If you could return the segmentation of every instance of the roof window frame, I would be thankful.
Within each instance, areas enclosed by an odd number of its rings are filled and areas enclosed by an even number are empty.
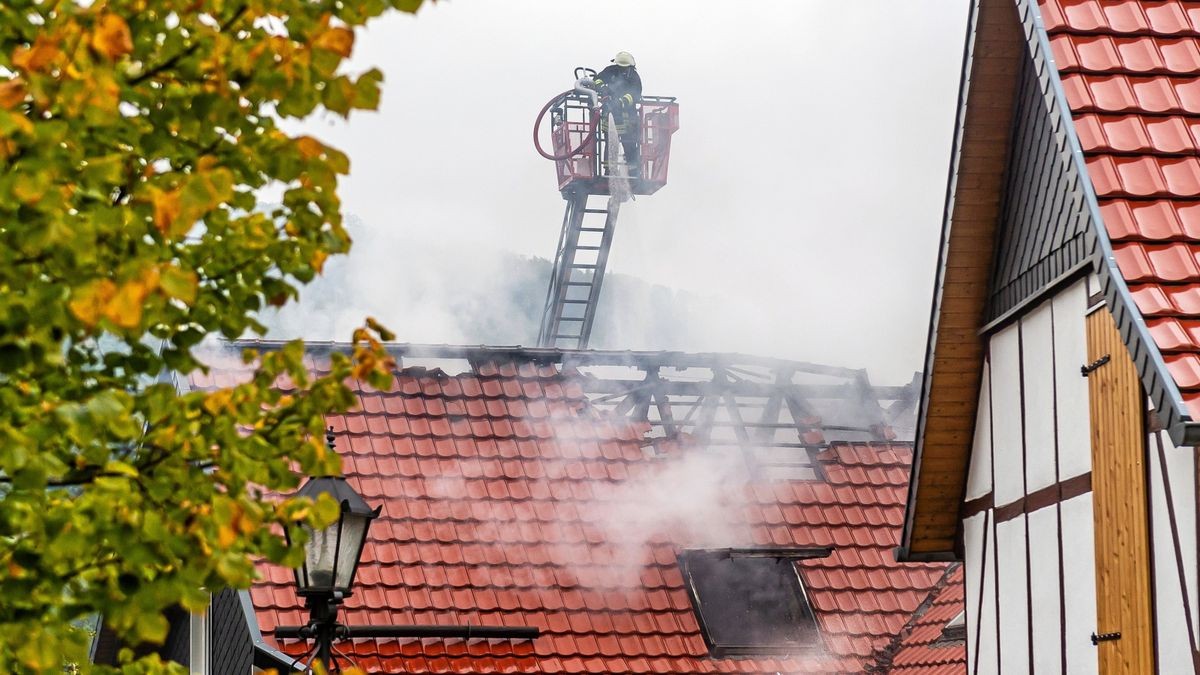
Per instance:
[[[740,548],[705,548],[683,549],[676,556],[701,634],[712,658],[801,655],[826,650],[823,634],[805,584],[796,562],[801,560],[827,558],[834,549],[827,547],[793,548],[759,547]],[[737,644],[718,639],[714,632],[711,620],[705,621],[703,594],[698,587],[702,585],[694,574],[692,559],[697,556],[708,556],[720,558],[769,558],[781,563],[787,561],[792,574],[783,577],[794,582],[798,601],[812,623],[811,630],[815,637],[810,643],[793,642],[769,644]]]

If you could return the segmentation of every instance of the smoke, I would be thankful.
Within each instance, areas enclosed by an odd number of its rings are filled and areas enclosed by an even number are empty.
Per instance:
[[[636,565],[645,546],[654,542],[686,543],[689,547],[734,547],[752,545],[750,533],[740,511],[745,501],[744,488],[747,476],[743,461],[738,452],[712,452],[694,446],[665,457],[648,460],[643,472],[624,482],[596,484],[593,488],[598,500],[605,504],[602,520],[596,523],[606,534],[606,539],[631,554],[626,562]]]
[[[552,266],[548,259],[520,255],[485,245],[455,244],[371,226],[351,215],[347,217],[347,227],[355,241],[350,254],[329,259],[324,275],[300,290],[300,299],[279,310],[269,308],[259,317],[268,328],[267,337],[277,339],[346,340],[366,316],[373,316],[396,333],[398,341],[453,344],[534,345]],[[702,320],[710,299],[642,281],[625,274],[606,274],[590,346],[602,349],[664,349],[687,350],[695,343],[694,334],[714,332]]]
[[[300,300],[279,310],[268,309],[260,316],[272,339],[344,340],[371,315],[395,332],[399,341],[453,344],[534,345],[552,264],[545,258],[518,255],[483,242],[453,242],[367,222],[348,215],[346,224],[355,242],[349,255],[329,259],[324,275],[300,290]],[[638,277],[612,271],[611,264],[600,297],[590,346],[595,349],[736,352],[853,367],[869,366],[876,383],[905,384],[920,365],[920,353],[877,337],[878,318],[854,325],[795,315],[789,297],[741,297],[735,294],[699,294],[645,281]],[[621,260],[623,241],[632,246],[655,241],[639,217],[641,202],[624,203],[612,258]],[[852,350],[850,346],[867,336],[873,340],[870,350]]]
[[[528,344],[535,333],[542,299],[528,292],[544,283],[543,267],[526,258],[481,247],[458,245],[379,227],[369,227],[354,216],[347,217],[347,227],[354,240],[351,254],[330,259],[323,276],[301,290],[300,300],[279,310],[267,310],[261,317],[272,339],[302,337],[309,340],[347,340],[355,327],[361,326],[365,316],[373,316],[396,333],[400,341],[457,344]]]

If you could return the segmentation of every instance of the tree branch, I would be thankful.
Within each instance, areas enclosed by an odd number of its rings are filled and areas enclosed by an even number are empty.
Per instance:
[[[128,83],[135,86],[162,73],[178,64],[178,62],[196,52],[203,43],[196,41],[190,46],[155,66],[136,76],[129,79]],[[218,32],[225,32],[248,11],[248,5],[244,4],[239,7],[229,19],[219,25]]]

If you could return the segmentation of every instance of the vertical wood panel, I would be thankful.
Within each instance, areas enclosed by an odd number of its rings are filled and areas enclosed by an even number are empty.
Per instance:
[[[1087,317],[1088,358],[1091,363],[1107,355],[1111,360],[1088,376],[1091,429],[1097,596],[1097,633],[1121,632],[1120,639],[1099,643],[1100,673],[1138,675],[1153,672],[1153,632],[1151,617],[1145,471],[1145,436],[1143,428],[1143,397],[1137,373],[1110,313],[1102,308]]]

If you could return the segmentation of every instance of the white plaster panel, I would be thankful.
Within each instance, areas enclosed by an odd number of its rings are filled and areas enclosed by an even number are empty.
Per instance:
[[[965,499],[970,500],[985,496],[992,491],[991,468],[991,425],[989,387],[989,368],[986,362],[983,367],[976,424],[966,490]]]
[[[998,506],[1010,503],[1024,496],[1024,471],[1022,459],[1022,437],[1019,346],[1018,339],[1018,325],[1014,324],[1000,331],[993,336],[990,343],[992,432],[993,444],[994,503]]]
[[[1152,528],[1157,620],[1159,631],[1158,639],[1160,664],[1180,662],[1191,665],[1183,602],[1185,589],[1193,624],[1196,628],[1196,540],[1194,480],[1194,457],[1192,448],[1175,448],[1164,431],[1159,433],[1163,447],[1176,521],[1173,536],[1163,479],[1163,467],[1160,462],[1156,434],[1151,434],[1149,440],[1150,473],[1149,484],[1152,497]],[[1181,585],[1176,546],[1183,565],[1183,581]]]
[[[990,516],[981,513],[963,521],[965,600],[966,604],[968,672],[974,672],[972,665],[979,663],[979,673],[997,673],[997,660],[994,561],[995,544],[990,523]],[[985,536],[988,540],[986,547],[987,558],[984,560]]]
[[[1026,526],[1023,518],[1017,518],[996,525],[996,561],[998,573],[998,587],[1000,634],[1000,670],[1007,675],[1029,672],[1029,615],[1026,576]]]
[[[1059,557],[1057,509],[1053,507],[1045,507],[1028,515],[1030,558],[1030,597],[1034,609],[1032,613],[1034,670],[1038,675],[1062,672],[1062,650],[1058,567]]]
[[[1045,302],[1021,319],[1021,343],[1024,389],[1025,420],[1024,424],[1025,448],[1026,492],[1031,492],[1057,483],[1055,423],[1056,413],[1054,395],[1055,379],[1054,340],[1052,332],[1052,311],[1050,302]]]
[[[1054,296],[1052,300],[1054,320],[1054,339],[1059,457],[1059,480],[1086,473],[1091,470],[1090,418],[1087,379],[1081,376],[1080,367],[1087,362],[1085,316],[1087,305],[1087,290],[1082,280]]]
[[[1098,672],[1097,649],[1090,643],[1090,635],[1096,628],[1095,552],[1092,495],[1087,493],[1061,503],[1063,550],[1066,646],[1068,674],[1094,674]]]

